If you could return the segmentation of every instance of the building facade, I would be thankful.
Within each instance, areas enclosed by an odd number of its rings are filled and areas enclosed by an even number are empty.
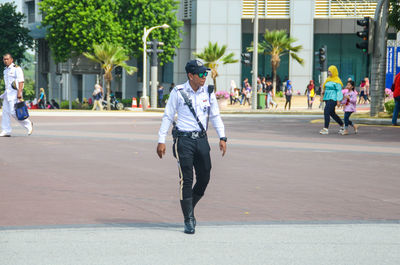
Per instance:
[[[369,58],[359,50],[354,46],[359,40],[355,33],[361,29],[356,22],[365,16],[374,16],[377,1],[367,0],[259,0],[259,41],[262,41],[265,30],[285,29],[291,37],[297,39],[296,45],[302,45],[304,49],[298,54],[305,62],[303,66],[287,56],[283,56],[278,72],[280,80],[287,78],[293,81],[295,89],[302,93],[311,79],[319,83],[319,65],[315,53],[323,44],[328,46],[328,64],[337,66],[343,79],[347,79],[350,76],[358,82],[369,73]],[[194,57],[192,52],[200,52],[210,42],[227,45],[227,53],[233,52],[236,59],[240,59],[240,54],[250,46],[253,39],[253,20],[256,0],[181,0],[177,16],[184,22],[181,47],[177,51],[173,62],[159,68],[158,78],[167,90],[171,82],[178,84],[186,81],[185,63]],[[41,19],[38,7],[38,0],[22,0],[22,9],[28,18],[27,25],[33,37],[38,40],[37,65],[36,73],[37,87],[46,87],[49,98],[61,100],[90,97],[95,83],[100,76],[100,69],[82,57],[76,58],[64,64],[56,65],[46,42],[44,29],[38,29]],[[142,68],[141,58],[131,60],[128,64],[138,66],[139,72],[129,77],[124,71],[115,77],[112,85],[117,97],[128,98],[140,96],[142,92]],[[242,79],[247,77],[251,80],[251,69],[239,63],[219,65],[217,83],[219,89],[228,90],[232,79],[240,88]],[[271,76],[270,56],[259,54],[258,74],[264,76]],[[213,82],[208,78],[208,83]]]

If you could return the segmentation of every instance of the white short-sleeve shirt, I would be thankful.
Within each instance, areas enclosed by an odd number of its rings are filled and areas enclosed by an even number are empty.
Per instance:
[[[21,82],[24,82],[24,75],[22,70],[21,67],[17,66],[13,63],[10,66],[6,67],[4,71],[5,91],[6,96],[8,101],[15,100],[17,97],[18,90],[14,89],[13,89],[11,85],[13,81],[17,81],[16,82],[17,89],[18,89],[19,85],[17,85]]]

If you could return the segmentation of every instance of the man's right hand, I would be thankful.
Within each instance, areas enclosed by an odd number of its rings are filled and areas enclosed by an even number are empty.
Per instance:
[[[160,159],[161,159],[164,154],[165,156],[166,149],[166,145],[163,143],[158,143],[157,148],[157,153]]]

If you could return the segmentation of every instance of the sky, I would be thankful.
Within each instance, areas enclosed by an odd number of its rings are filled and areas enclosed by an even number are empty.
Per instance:
[[[22,12],[22,0],[0,0],[0,4],[3,4],[9,2],[13,2],[15,3],[17,7],[17,11],[20,12]]]

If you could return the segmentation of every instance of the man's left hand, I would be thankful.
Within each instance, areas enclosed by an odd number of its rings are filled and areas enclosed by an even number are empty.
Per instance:
[[[222,152],[222,156],[224,156],[226,152],[226,142],[222,140],[220,140],[219,145],[220,149]]]

